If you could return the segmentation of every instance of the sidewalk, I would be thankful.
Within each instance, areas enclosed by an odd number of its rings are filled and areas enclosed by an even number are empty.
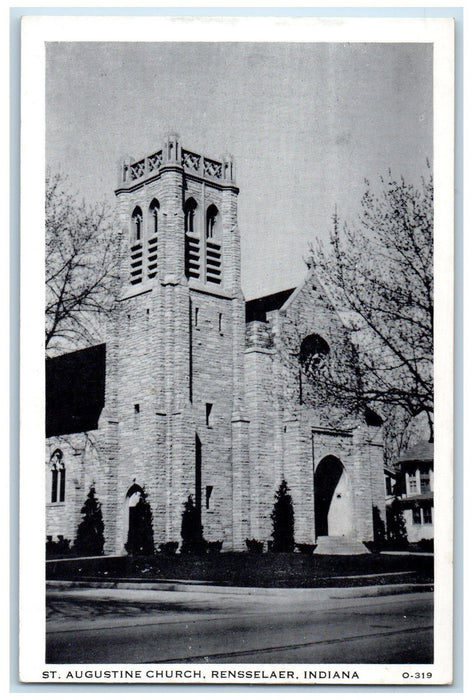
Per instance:
[[[119,580],[115,581],[46,581],[46,594],[63,592],[84,594],[87,590],[93,598],[100,598],[102,594],[106,596],[113,592],[113,598],[123,597],[115,594],[121,591],[125,593],[124,598],[128,598],[132,592],[138,595],[147,591],[176,592],[207,594],[259,596],[288,597],[300,599],[321,600],[348,598],[357,598],[390,595],[401,593],[427,592],[433,590],[434,584],[417,584],[413,583],[389,584],[382,584],[354,587],[296,588],[274,588],[242,587],[212,585],[207,582],[173,581],[160,581],[156,582],[132,580],[130,581]]]

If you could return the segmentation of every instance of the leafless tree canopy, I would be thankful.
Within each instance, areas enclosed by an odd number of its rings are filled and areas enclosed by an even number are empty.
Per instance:
[[[118,278],[118,236],[114,231],[111,211],[105,204],[90,206],[78,201],[69,191],[66,177],[61,174],[47,175],[46,186],[46,326],[45,345],[48,356],[103,341],[103,324],[114,303]]]
[[[352,330],[351,338],[355,345],[357,369],[361,380],[354,384],[339,372],[326,373],[321,377],[332,393],[349,401],[355,400],[384,408],[386,412],[404,413],[410,418],[425,413],[432,429],[433,402],[433,181],[429,170],[419,189],[401,179],[381,180],[381,195],[374,195],[368,183],[362,200],[359,226],[341,225],[336,215],[329,245],[318,241],[312,252],[310,261]]]

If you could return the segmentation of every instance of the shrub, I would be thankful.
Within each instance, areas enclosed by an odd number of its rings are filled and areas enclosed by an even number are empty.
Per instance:
[[[162,554],[169,555],[175,555],[179,546],[179,543],[175,541],[170,541],[159,545],[159,550]]]
[[[222,550],[223,541],[208,541],[207,544],[207,551],[210,553],[218,553]]]
[[[434,540],[432,539],[428,539],[422,538],[417,544],[418,550],[424,552],[433,552],[434,550]]]
[[[139,500],[134,507],[134,518],[133,527],[129,528],[128,537],[125,548],[129,555],[150,555],[154,554],[154,541],[151,509],[147,498],[147,494],[144,489],[140,494]]]
[[[87,498],[81,510],[83,517],[82,521],[78,525],[77,535],[74,544],[74,549],[77,554],[88,556],[99,555],[103,555],[104,537],[104,526],[100,502],[96,498],[94,485],[91,485]]]
[[[407,545],[407,533],[405,520],[402,509],[402,505],[399,499],[395,498],[387,508],[386,516],[387,518],[387,539],[393,546],[400,547]]]
[[[296,547],[301,554],[309,555],[313,553],[316,547],[316,544],[302,543],[296,543]]]
[[[272,535],[273,539],[273,552],[293,552],[295,544],[294,539],[294,514],[293,505],[287,482],[283,479],[275,495],[275,502],[271,516],[273,527]]]
[[[52,536],[47,536],[46,541],[46,557],[53,558],[57,556],[61,556],[70,554],[70,540],[66,539],[61,535],[58,535],[58,540],[54,542]]]
[[[373,506],[372,511],[373,522],[373,526],[374,542],[381,544],[385,542],[386,537],[386,533],[385,524],[381,516],[380,510],[377,506]]]
[[[255,539],[246,539],[245,543],[247,548],[250,553],[257,553],[259,554],[263,552],[264,547],[264,543]]]
[[[204,539],[200,513],[197,507],[195,506],[191,495],[190,494],[184,505],[184,510],[182,515],[181,534],[182,540],[181,549],[181,553],[188,554],[202,554],[206,552],[206,543]]]

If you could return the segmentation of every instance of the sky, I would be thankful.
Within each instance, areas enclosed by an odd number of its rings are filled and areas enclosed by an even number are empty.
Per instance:
[[[126,155],[138,159],[161,148],[165,132],[176,131],[184,148],[217,159],[224,153],[232,153],[236,166],[236,181],[240,189],[238,215],[242,246],[242,285],[246,299],[295,286],[303,280],[310,241],[329,236],[335,206],[341,219],[356,223],[366,179],[375,184],[390,171],[418,184],[432,155],[432,48],[430,44],[322,43],[177,43],[113,43],[63,42],[47,44],[46,97],[46,162],[53,172],[60,171],[69,176],[71,188],[90,203],[106,200],[113,204],[119,160]]]

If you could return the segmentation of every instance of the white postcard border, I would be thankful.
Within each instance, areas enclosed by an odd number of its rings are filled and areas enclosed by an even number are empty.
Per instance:
[[[435,251],[434,262],[436,309],[435,326],[435,376],[436,426],[435,462],[449,467],[436,470],[436,514],[435,648],[434,677],[430,679],[401,678],[406,666],[349,665],[360,674],[359,683],[408,684],[441,684],[451,682],[452,674],[453,430],[453,261],[454,114],[454,33],[453,20],[443,19],[320,18],[252,17],[35,17],[23,18],[22,37],[21,287],[20,490],[20,673],[23,681],[41,681],[43,671],[54,666],[44,664],[45,609],[44,596],[44,543],[45,539],[43,501],[37,494],[45,492],[44,471],[38,458],[44,452],[44,296],[44,238],[43,234],[45,126],[45,41],[155,41],[157,35],[171,41],[213,41],[218,27],[218,41],[434,42],[434,166],[435,188]],[[205,671],[224,669],[226,665],[205,665]],[[36,523],[33,537],[31,531],[31,521]]]

